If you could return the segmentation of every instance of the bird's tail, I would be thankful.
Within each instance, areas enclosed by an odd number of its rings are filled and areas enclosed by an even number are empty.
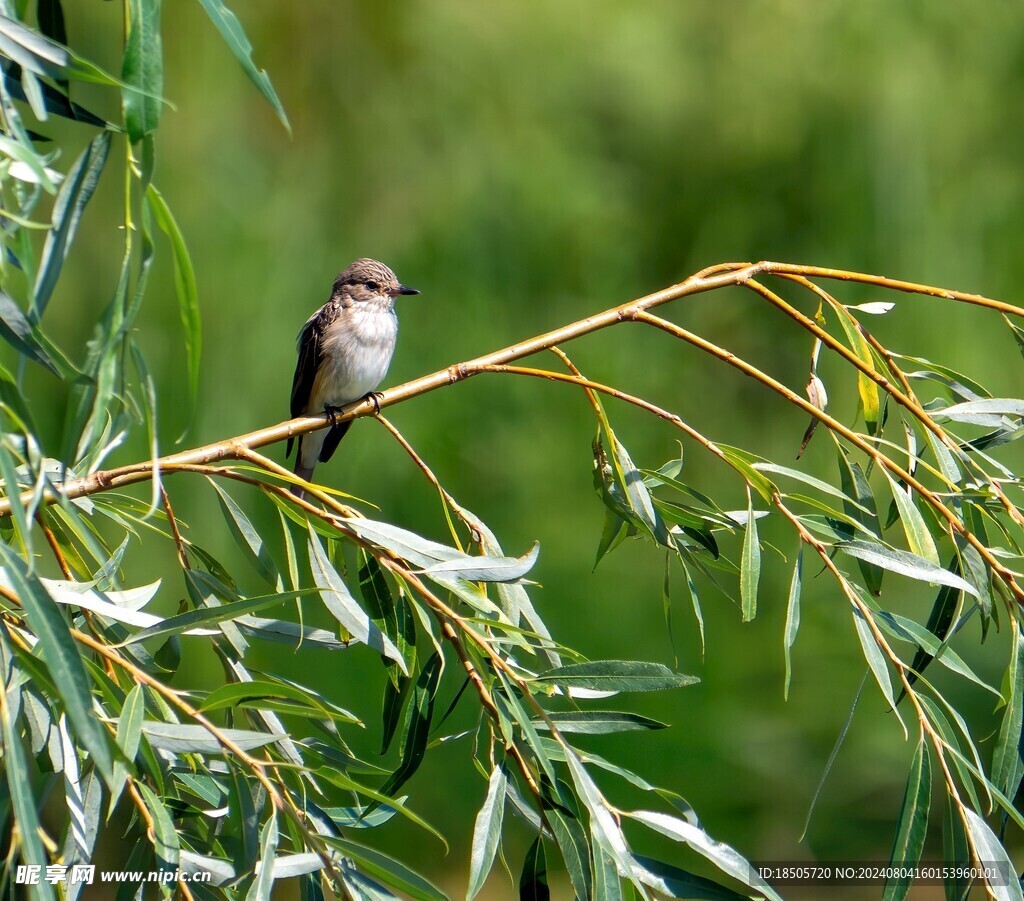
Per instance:
[[[294,472],[296,476],[308,482],[310,481],[314,470],[314,467],[303,467],[298,460]],[[297,498],[302,499],[306,496],[304,489],[297,485],[292,485],[291,491]]]

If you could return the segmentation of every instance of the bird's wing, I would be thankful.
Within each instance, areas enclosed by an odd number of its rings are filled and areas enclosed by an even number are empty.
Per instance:
[[[290,407],[292,419],[306,413],[315,378],[322,361],[323,355],[321,346],[323,331],[331,319],[326,304],[309,318],[300,332],[297,344],[298,359],[293,379]],[[293,439],[289,439],[286,451],[286,456],[290,455]]]

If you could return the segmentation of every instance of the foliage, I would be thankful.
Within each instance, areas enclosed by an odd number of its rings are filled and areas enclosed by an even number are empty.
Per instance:
[[[681,796],[589,751],[586,736],[659,729],[663,723],[630,710],[604,709],[620,694],[682,689],[698,680],[650,661],[589,660],[554,639],[534,605],[531,575],[539,548],[508,557],[490,528],[453,498],[394,426],[379,418],[440,492],[451,541],[443,544],[367,515],[363,502],[317,487],[301,502],[287,491],[293,476],[255,450],[321,421],[275,428],[162,458],[158,446],[156,389],[134,336],[156,250],[153,222],[167,235],[186,338],[187,381],[195,397],[201,339],[195,281],[184,238],[152,178],[163,89],[158,0],[126,0],[122,71],[117,78],[68,49],[60,0],[49,0],[31,27],[22,6],[4,3],[0,23],[3,183],[1,334],[17,355],[17,366],[0,371],[4,421],[0,657],[6,690],[0,707],[11,845],[2,879],[7,892],[18,864],[88,861],[113,815],[130,817],[131,869],[180,871],[185,894],[268,898],[275,880],[300,879],[304,895],[441,897],[439,889],[363,838],[400,817],[446,846],[406,789],[428,753],[456,741],[482,778],[467,894],[479,892],[513,829],[532,841],[516,881],[525,897],[544,897],[556,857],[579,897],[743,897],[734,890],[633,850],[649,833],[666,837],[709,861],[727,882],[778,898],[736,850],[710,836]],[[918,737],[893,843],[894,864],[919,860],[937,776],[950,862],[1009,862],[1002,838],[1010,822],[1024,829],[1014,798],[1021,783],[1022,671],[1019,478],[1000,450],[1021,435],[1024,400],[993,397],[968,375],[888,349],[864,323],[891,310],[890,303],[844,304],[822,286],[837,279],[975,305],[1003,316],[1019,341],[1021,309],[997,301],[853,273],[761,262],[711,267],[680,285],[387,393],[382,406],[485,372],[562,381],[584,390],[595,415],[594,482],[606,517],[596,559],[636,536],[663,551],[668,606],[673,570],[682,573],[699,624],[704,589],[734,597],[744,621],[757,616],[761,570],[776,551],[763,536],[769,518],[789,529],[794,549],[784,642],[787,653],[799,637],[801,587],[814,558],[834,582],[875,683],[904,731]],[[669,410],[583,376],[559,346],[600,328],[633,321],[660,330],[741,372],[811,417],[804,442],[834,442],[837,465],[834,483],[715,441]],[[89,342],[68,355],[43,331],[43,319],[98,180],[120,155],[124,188],[122,264],[117,287]],[[734,353],[650,312],[681,297],[738,284],[785,314],[811,340],[807,399]],[[394,749],[393,769],[352,749],[360,718],[308,685],[246,665],[249,650],[262,641],[284,644],[314,672],[325,656],[376,652],[380,659],[382,753]],[[935,661],[970,683],[985,684],[948,644],[974,616],[985,633],[1005,616],[1015,641],[1004,687],[987,689],[1006,703],[1003,724],[987,766],[960,711],[934,688],[929,667]],[[641,408],[680,431],[686,453],[706,453],[722,462],[746,491],[746,509],[730,511],[684,479],[684,457],[652,469],[635,464],[605,408],[608,397]],[[173,472],[205,477],[232,534],[248,566],[231,569],[182,532],[163,479]],[[163,618],[145,609],[164,586],[125,584],[128,548],[163,538],[177,555],[185,591],[179,614]],[[47,457],[24,394],[26,381],[44,368],[71,385],[59,454]],[[214,25],[285,124],[284,109],[234,15],[218,0],[201,0]],[[832,417],[818,360],[823,347],[842,360],[857,383],[861,428]],[[224,685],[206,692],[182,687],[181,648],[186,641],[207,645],[223,667]],[[96,134],[72,163],[36,149],[52,116],[73,119]],[[110,124],[70,100],[70,85],[82,80],[122,93],[121,122]],[[889,595],[911,581],[936,587],[935,603],[924,624],[885,608]],[[150,460],[105,471],[100,468],[131,429],[150,435]],[[647,810],[613,803],[613,776],[651,797]],[[305,625],[303,611],[321,603],[337,622],[336,633]],[[280,525],[273,537],[252,524],[255,504],[272,504]],[[56,791],[66,802],[59,828],[39,816],[43,799]],[[551,370],[515,365],[517,359],[545,350],[563,365]],[[446,730],[455,708],[473,704],[475,728]],[[118,490],[140,480],[153,485],[148,503]],[[1014,879],[988,888],[1001,899],[1022,897]],[[809,316],[767,285],[811,301]],[[53,198],[48,224],[32,219],[47,196]],[[43,546],[63,578],[44,576]],[[905,897],[909,883],[892,883],[886,897]],[[281,612],[293,602],[298,622]]]

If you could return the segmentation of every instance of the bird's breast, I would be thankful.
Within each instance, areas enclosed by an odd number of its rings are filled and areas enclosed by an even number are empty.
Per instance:
[[[315,379],[309,409],[321,410],[324,405],[342,405],[362,397],[377,387],[386,375],[396,343],[398,324],[393,311],[386,309],[360,310],[356,308],[346,310],[325,329],[321,341],[322,363]]]

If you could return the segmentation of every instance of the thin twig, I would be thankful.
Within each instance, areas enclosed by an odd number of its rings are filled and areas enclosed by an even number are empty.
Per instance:
[[[183,570],[187,571],[191,569],[191,565],[187,555],[185,544],[177,524],[177,520],[172,507],[168,493],[161,480],[159,487],[172,536],[175,543],[180,564]]]
[[[449,511],[454,512],[468,529],[475,540],[479,541],[476,525],[472,518],[468,516],[451,494],[446,490],[428,465],[401,433],[389,420],[379,413],[374,419],[380,422],[399,443],[428,480],[438,492],[442,502],[446,519],[449,523],[452,536],[461,551],[462,547],[458,536],[451,522]]]
[[[46,523],[42,516],[41,512],[37,512],[36,518],[37,522],[42,530],[61,571],[67,581],[74,581],[74,576],[60,547],[55,535]]]

